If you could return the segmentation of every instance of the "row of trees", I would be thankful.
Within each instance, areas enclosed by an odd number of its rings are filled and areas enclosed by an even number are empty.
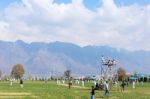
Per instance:
[[[120,81],[124,80],[127,80],[128,77],[126,73],[125,69],[124,69],[120,67],[120,69],[119,67],[117,71],[118,75],[118,80]],[[71,70],[66,70],[64,73],[65,79],[66,77],[69,81],[71,77]]]
[[[25,73],[25,71],[22,65],[21,64],[17,64],[13,66],[11,73],[11,77],[18,79],[20,79],[22,76],[23,78],[23,76]],[[117,70],[118,76],[118,80],[123,80],[127,79],[126,71],[122,68],[120,68]],[[71,74],[71,70],[66,70],[64,73],[65,79],[66,77],[69,81],[70,80]],[[0,69],[0,78],[2,76],[2,72]]]
[[[17,64],[13,66],[11,73],[11,77],[14,78],[18,79],[22,78],[25,73],[25,71],[22,65],[21,64]],[[2,75],[2,70],[0,70],[0,78]]]

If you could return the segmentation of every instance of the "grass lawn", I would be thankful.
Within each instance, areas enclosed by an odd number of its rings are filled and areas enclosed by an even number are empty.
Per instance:
[[[88,83],[84,84],[87,86],[83,87],[79,86],[75,86],[70,89],[68,89],[68,87],[64,85],[57,85],[56,82],[52,81],[50,81],[47,83],[45,83],[41,81],[24,81],[24,88],[20,88],[20,85],[16,82],[13,83],[13,86],[10,86],[8,82],[0,82],[0,99],[90,99],[90,95],[91,85],[93,85]],[[121,93],[120,91],[117,91],[117,88],[113,87],[111,91],[110,92],[110,97],[103,97],[103,91],[96,91],[96,96],[95,94],[96,99],[150,99],[150,83],[145,83],[144,86],[138,85],[137,85],[135,89],[132,89],[131,84],[128,88],[127,86],[125,92]]]

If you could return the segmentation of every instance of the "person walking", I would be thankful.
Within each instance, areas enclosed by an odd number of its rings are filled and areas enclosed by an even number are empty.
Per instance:
[[[105,91],[104,96],[109,96],[109,88],[108,81],[106,81],[105,86]]]
[[[95,99],[95,91],[94,86],[92,86],[91,95],[90,99]]]

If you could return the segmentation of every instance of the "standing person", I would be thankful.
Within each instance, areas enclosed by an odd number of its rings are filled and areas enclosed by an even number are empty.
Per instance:
[[[95,99],[95,91],[94,86],[92,86],[91,95],[90,99]]]
[[[143,77],[141,83],[142,85],[143,87],[143,83],[144,79]]]
[[[62,81],[63,85],[65,82],[64,78]]]
[[[72,80],[69,80],[68,84],[69,86],[69,90],[71,88],[72,84]]]
[[[94,84],[96,87],[96,80],[94,80]]]
[[[135,88],[135,81],[132,82],[132,87]]]
[[[48,80],[46,76],[45,78],[45,82],[46,84]]]
[[[78,86],[80,83],[80,81],[78,79],[77,82]]]
[[[121,84],[121,92],[123,92],[125,88],[125,84],[126,86],[124,79]]]
[[[82,86],[84,86],[84,80],[82,80]]]
[[[107,96],[108,95],[109,97],[109,88],[108,81],[106,81],[105,86],[105,91],[104,95]]]
[[[56,83],[58,84],[59,83],[58,78],[57,79]]]
[[[13,82],[12,77],[9,82],[10,82],[10,86],[12,86]]]
[[[24,80],[20,79],[20,87],[23,88],[23,81]]]
[[[129,86],[129,82],[127,80],[126,82],[127,88]]]

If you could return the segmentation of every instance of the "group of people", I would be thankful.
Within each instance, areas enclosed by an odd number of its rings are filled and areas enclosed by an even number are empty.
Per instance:
[[[103,87],[104,92],[104,96],[109,96],[110,95],[109,90],[109,85],[107,80],[106,83],[105,81],[103,85],[105,86],[103,86],[104,88]],[[98,86],[99,87],[96,83],[95,88],[93,85],[91,91],[91,95],[90,99],[95,99],[95,90],[99,90]],[[123,80],[120,85],[120,89],[122,93],[125,89],[125,86],[128,86],[128,82]],[[132,87],[134,90],[135,86],[135,81],[132,81]]]
[[[23,88],[23,79],[20,79],[20,87]],[[13,84],[14,79],[10,79],[9,82],[11,87]]]
[[[109,96],[109,85],[107,80],[104,84],[104,96]],[[90,99],[95,99],[95,90],[97,90],[97,87],[92,86],[91,95]]]
[[[80,81],[83,87],[85,83],[86,82],[82,79],[83,80],[78,79],[74,81],[76,82],[75,83],[78,85],[80,85]]]
[[[123,80],[120,86],[121,87],[121,91],[122,93],[125,89],[126,84],[128,87],[128,82]],[[135,89],[136,81],[133,80],[132,83],[132,88]]]
[[[102,81],[98,83],[97,84],[95,79],[94,82],[93,80],[94,86],[92,86],[90,99],[95,99],[95,90],[104,90],[104,92],[103,96],[110,96],[109,88],[111,91],[111,86],[112,88],[111,83],[112,85],[115,84],[118,89],[120,89],[121,92],[124,92],[125,88],[125,86],[128,86],[129,84],[129,82],[124,80],[119,84],[120,83],[116,81],[112,82],[114,81],[111,82],[111,80],[108,84],[108,81],[102,82],[104,81]],[[68,80],[68,85],[69,89],[70,89],[73,83],[72,80]],[[135,81],[132,81],[132,87],[135,88]],[[80,81],[78,80],[76,80],[75,83],[79,85]],[[82,86],[84,86],[84,80],[82,80]]]
[[[71,81],[73,80],[68,80],[68,84],[69,90],[71,87],[73,82]],[[78,86],[80,84],[80,80],[76,80],[75,84],[76,83]],[[83,87],[84,87],[85,83],[85,81],[83,79],[81,82]]]

